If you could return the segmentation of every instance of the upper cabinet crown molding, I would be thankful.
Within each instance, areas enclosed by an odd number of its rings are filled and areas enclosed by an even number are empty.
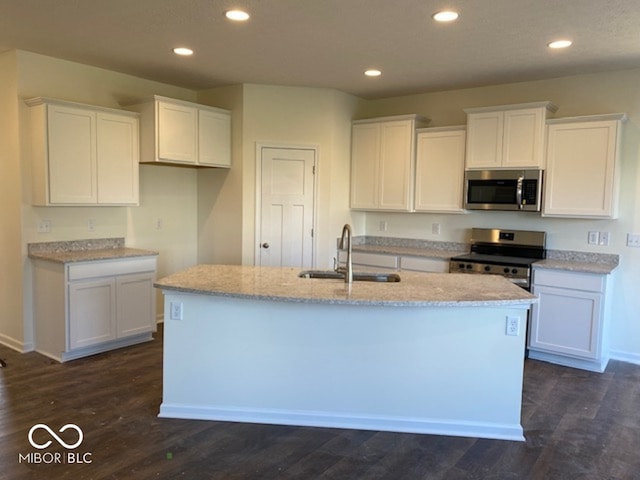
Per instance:
[[[481,169],[544,168],[544,152],[545,130],[547,115],[555,112],[558,108],[549,101],[498,106],[467,108],[463,110],[467,113],[467,130],[466,169]]]
[[[414,192],[416,128],[426,125],[427,119],[418,115],[400,115],[396,116],[359,120],[352,122],[351,185],[351,208],[363,210],[404,211],[412,211]]]
[[[202,167],[231,167],[231,111],[186,101],[156,95],[138,103],[124,106],[128,109],[141,113],[141,163],[174,164]]]
[[[101,205],[139,205],[138,161],[139,157],[139,115],[131,112],[41,97],[24,100],[29,107],[31,164],[32,174],[32,204],[44,206]]]

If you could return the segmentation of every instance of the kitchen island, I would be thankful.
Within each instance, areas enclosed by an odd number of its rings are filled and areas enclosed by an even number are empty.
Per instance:
[[[199,265],[159,280],[155,285],[165,293],[164,364],[163,399],[159,416],[164,417],[381,430],[519,440],[524,439],[520,420],[527,311],[536,298],[500,276],[403,272],[399,283],[354,282],[351,286],[340,280],[299,278],[297,269],[243,266]]]

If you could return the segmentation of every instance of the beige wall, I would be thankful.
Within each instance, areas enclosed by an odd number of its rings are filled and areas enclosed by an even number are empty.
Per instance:
[[[21,348],[24,338],[22,287],[23,281],[21,247],[21,181],[20,144],[18,126],[18,100],[15,94],[17,86],[16,52],[7,52],[0,55],[0,115],[0,304],[2,308],[0,315],[0,341],[11,345],[15,348]]]
[[[193,101],[197,94],[192,91],[101,69],[21,51],[2,54],[0,92],[4,101],[0,121],[5,126],[1,134],[10,137],[6,160],[2,161],[2,178],[0,218],[3,223],[0,244],[3,279],[12,278],[12,282],[0,288],[0,301],[9,315],[0,317],[0,340],[19,349],[29,349],[32,341],[32,300],[30,264],[26,255],[27,243],[89,238],[125,237],[127,246],[159,250],[159,276],[197,264],[197,173],[194,169],[160,166],[140,166],[140,207],[35,207],[30,205],[31,178],[27,116],[28,108],[22,100],[37,95],[108,107],[119,108],[120,104],[157,94]],[[37,233],[37,225],[42,218],[51,221],[51,233]],[[95,220],[96,232],[88,232],[86,225],[89,218]],[[162,219],[163,229],[155,230],[156,219]],[[15,72],[15,81],[6,78],[10,72]],[[24,313],[20,303],[24,297]],[[5,239],[5,232],[12,234]]]
[[[334,90],[297,87],[285,87],[244,84],[242,159],[243,181],[242,230],[243,234],[242,259],[243,264],[253,264],[254,259],[255,235],[255,219],[256,143],[317,147],[319,154],[317,166],[318,203],[316,223],[318,235],[316,239],[315,263],[322,267],[328,266],[335,255],[335,241],[343,224],[352,220],[348,206],[349,190],[350,122],[360,100],[355,97]]]
[[[626,234],[640,232],[640,70],[616,72],[568,77],[548,80],[391,98],[366,102],[357,114],[363,117],[410,113],[420,113],[432,119],[431,126],[459,125],[466,123],[463,108],[550,100],[559,107],[555,117],[624,112],[628,113],[629,121],[624,125],[621,165],[620,213],[618,220],[597,220],[555,219],[520,213],[496,212],[477,212],[461,215],[412,214],[366,214],[367,234],[419,238],[448,241],[467,241],[470,227],[498,227],[540,230],[548,232],[548,248],[620,254],[621,263],[613,278],[614,311],[611,346],[617,356],[640,362],[640,297],[636,291],[640,281],[640,249],[626,247]],[[587,245],[587,235],[590,230],[611,232],[611,245],[607,247]],[[431,223],[441,223],[441,236],[431,235]],[[389,226],[387,232],[378,232],[378,225],[383,219]]]

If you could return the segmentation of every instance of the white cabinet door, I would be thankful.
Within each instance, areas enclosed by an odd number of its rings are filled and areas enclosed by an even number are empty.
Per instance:
[[[48,189],[49,193],[48,203],[53,205],[60,204],[95,204],[97,200],[97,172],[95,113],[89,110],[58,105],[49,105],[47,111],[47,125],[42,127],[47,129],[47,133],[41,132],[35,133],[41,135],[45,134],[48,141],[47,164]]]
[[[602,294],[593,292],[574,290],[555,287],[534,285],[533,293],[539,296],[539,304],[533,304],[529,347],[535,349],[589,359],[598,359],[600,355],[602,306]]]
[[[137,275],[129,275],[117,277],[116,281],[117,293],[117,337],[120,338],[147,332],[155,331],[156,327],[155,310],[155,291],[153,286],[154,278],[154,274],[139,274]]]
[[[468,113],[466,156],[466,168],[470,169],[477,168],[497,168],[502,166],[502,149],[504,116],[502,112],[485,112],[481,113]]]
[[[160,161],[174,162],[192,164],[197,164],[197,148],[198,134],[197,130],[198,120],[198,110],[194,107],[170,102],[158,101],[156,106],[157,110],[157,140],[158,157]]]
[[[98,191],[98,203],[105,204],[139,204],[139,182],[138,177],[139,163],[139,146],[138,119],[133,117],[99,112],[97,116],[97,151],[98,167],[97,171]]]
[[[352,130],[351,175],[351,209],[376,209],[378,205],[378,160],[380,153],[380,125],[375,123],[353,125]]]
[[[532,103],[494,107],[485,107],[465,109],[467,113],[467,132],[466,169],[479,169],[502,168],[508,169],[533,168],[544,168],[544,157],[545,125],[547,112],[554,112],[557,108],[549,102]]]
[[[353,122],[352,131],[351,190],[351,208],[366,210],[403,211],[412,211],[415,169],[415,127],[424,124],[424,118],[414,115],[399,116]]]
[[[414,207],[416,211],[431,212],[463,212],[463,194],[466,132],[464,126],[450,129],[422,129],[417,131],[415,196]]]
[[[621,116],[616,119],[597,119],[603,117],[594,117],[590,120],[585,119],[550,123],[548,127],[547,168],[545,179],[545,200],[543,208],[543,216],[550,216],[593,218],[616,218],[617,213],[619,173],[618,166]]]
[[[381,134],[379,169],[379,202],[378,207],[383,210],[410,211],[413,192],[414,157],[415,122],[409,120],[401,121],[385,122],[381,124],[380,136]]]
[[[199,109],[198,116],[198,164],[203,165],[221,167],[231,167],[231,118],[229,113],[216,111],[207,109]]]
[[[70,283],[68,288],[69,300],[69,342],[68,349],[72,350],[102,343],[116,338],[116,281],[112,278]]]
[[[544,108],[531,108],[529,109],[510,110],[504,112],[502,166],[509,168],[544,168],[544,143],[546,111]]]

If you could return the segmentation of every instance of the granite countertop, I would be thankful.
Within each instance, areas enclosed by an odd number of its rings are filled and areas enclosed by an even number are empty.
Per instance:
[[[109,238],[105,239],[97,239],[51,242],[34,243],[28,244],[28,254],[29,258],[48,261],[65,264],[70,263],[117,259],[123,258],[158,255],[158,252],[135,248],[129,248],[124,246],[124,238]]]
[[[380,254],[413,256],[447,260],[454,256],[469,252],[469,245],[456,242],[445,242],[391,237],[362,236],[360,237],[354,237],[354,241],[351,249],[355,252],[376,253]]]
[[[568,251],[548,250],[546,259],[537,262],[533,264],[534,269],[552,269],[584,273],[609,274],[619,265],[619,255],[611,254],[601,254],[585,252]]]
[[[537,301],[536,297],[499,276],[468,275],[464,274],[400,272],[401,281],[397,283],[355,282],[350,286],[341,280],[329,279],[307,279],[298,277],[299,269],[290,268],[216,265],[198,265],[158,280],[154,285],[164,290],[207,295],[301,303],[343,304],[400,307],[476,307],[489,306],[528,305]]]

